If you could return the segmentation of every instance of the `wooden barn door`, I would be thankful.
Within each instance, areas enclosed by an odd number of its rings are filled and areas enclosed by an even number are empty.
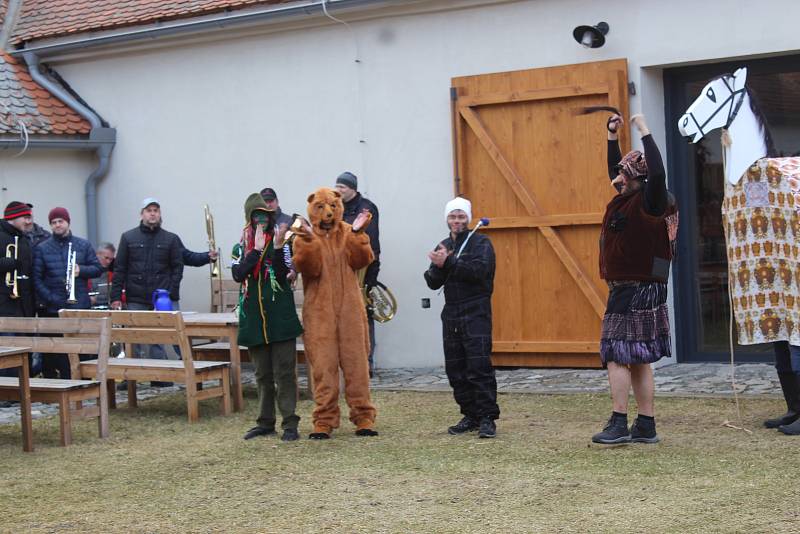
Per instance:
[[[605,124],[608,113],[579,116],[574,111],[588,105],[612,105],[628,116],[626,60],[609,61],[454,78],[453,82],[456,191],[472,201],[474,217],[489,217],[492,223],[486,230],[496,250],[497,264],[493,302],[493,362],[498,366],[599,367],[599,335],[608,290],[598,274],[598,239],[604,207],[614,194],[607,177]],[[629,148],[628,128],[620,137],[623,153]]]

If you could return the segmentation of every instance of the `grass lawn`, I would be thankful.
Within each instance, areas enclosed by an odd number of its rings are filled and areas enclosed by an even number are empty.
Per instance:
[[[146,400],[136,412],[123,409],[112,412],[110,440],[97,440],[94,423],[78,422],[73,446],[58,448],[58,418],[34,421],[35,454],[22,453],[19,426],[0,425],[0,531],[11,532],[508,532],[800,532],[800,440],[760,428],[761,419],[784,411],[781,401],[773,399],[744,399],[744,422],[752,434],[720,427],[721,422],[735,416],[732,400],[659,398],[657,402],[660,445],[592,446],[588,438],[601,427],[611,409],[607,395],[500,395],[502,415],[495,440],[478,440],[475,435],[452,437],[444,429],[459,418],[450,394],[377,392],[380,437],[358,438],[347,420],[328,442],[309,441],[311,402],[300,402],[302,440],[286,444],[273,437],[244,441],[240,438],[253,422],[255,403],[250,390],[246,413],[224,418],[218,415],[216,402],[206,402],[200,424],[188,425],[182,394]]]

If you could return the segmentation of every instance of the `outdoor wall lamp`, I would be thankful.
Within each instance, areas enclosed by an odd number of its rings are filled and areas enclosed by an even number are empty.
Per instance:
[[[576,41],[587,48],[598,48],[603,46],[605,42],[605,36],[608,32],[610,28],[607,22],[600,22],[594,26],[581,25],[576,27],[573,31],[573,36]]]

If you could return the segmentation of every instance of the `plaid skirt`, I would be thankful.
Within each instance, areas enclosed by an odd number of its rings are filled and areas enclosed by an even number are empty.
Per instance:
[[[652,363],[664,357],[671,357],[670,329],[667,303],[667,284],[660,282],[626,281],[609,281],[610,292],[606,312],[603,319],[600,349],[600,354],[603,367],[610,361],[623,365]]]

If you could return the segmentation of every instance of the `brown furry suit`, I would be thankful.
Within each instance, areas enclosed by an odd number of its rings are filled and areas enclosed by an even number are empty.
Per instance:
[[[367,319],[357,278],[356,271],[370,264],[374,259],[368,236],[362,232],[353,232],[350,225],[342,221],[343,206],[340,194],[334,190],[321,188],[308,197],[308,213],[313,230],[311,235],[300,233],[294,243],[293,261],[296,268],[303,276],[304,297],[303,314],[305,351],[311,366],[316,407],[312,416],[315,433],[329,434],[340,425],[340,412],[338,403],[339,389],[339,367],[343,370],[345,385],[345,397],[350,409],[350,419],[360,430],[373,428],[377,410],[370,401],[368,360],[369,342]]]

